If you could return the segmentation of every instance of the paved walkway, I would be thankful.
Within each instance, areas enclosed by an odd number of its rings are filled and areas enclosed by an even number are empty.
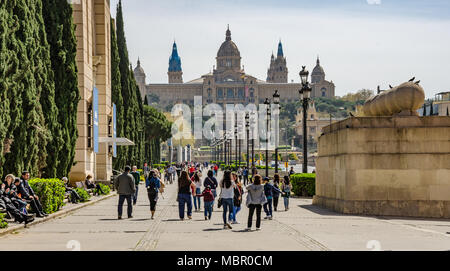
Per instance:
[[[244,232],[248,212],[246,207],[238,214],[238,219],[242,224],[234,225],[233,230],[223,230],[222,209],[216,209],[211,221],[205,221],[202,213],[194,213],[192,220],[179,221],[176,197],[176,184],[167,187],[164,199],[160,197],[155,220],[150,220],[149,205],[144,186],[140,186],[140,193],[138,203],[134,209],[134,218],[117,221],[117,196],[110,198],[67,215],[5,236],[0,238],[0,250],[70,250],[75,247],[84,250],[178,250],[185,251],[224,250],[228,251],[239,250],[249,251],[268,250],[372,250],[367,247],[369,241],[373,248],[384,250],[450,250],[450,220],[436,220],[370,217],[341,215],[312,205],[310,199],[291,199],[291,209],[286,213],[281,200],[279,207],[280,211],[274,213],[274,220],[262,222],[262,231]],[[126,205],[123,212],[126,214]]]

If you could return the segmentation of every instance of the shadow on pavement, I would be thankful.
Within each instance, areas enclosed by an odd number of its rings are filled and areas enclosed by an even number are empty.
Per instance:
[[[163,222],[178,222],[182,220],[180,219],[168,219],[164,220],[160,220]],[[186,218],[185,221],[188,221]]]
[[[120,221],[116,218],[105,218],[103,219],[99,219],[99,221]],[[122,220],[124,220],[123,218]]]
[[[243,229],[241,230],[232,230],[232,232],[239,233],[245,233],[252,232],[247,230],[248,229]]]
[[[313,205],[298,205],[298,207],[302,208],[309,211],[320,215],[335,216],[349,216],[347,215],[338,213],[324,208]]]
[[[223,231],[223,229],[221,228],[210,228],[208,229],[203,229],[203,231],[208,231],[206,232],[213,231]]]
[[[148,221],[152,219],[149,218],[144,218],[140,219],[130,219],[130,221]]]

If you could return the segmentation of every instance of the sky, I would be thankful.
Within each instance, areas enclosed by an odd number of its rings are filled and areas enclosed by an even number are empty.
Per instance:
[[[265,81],[272,51],[276,55],[278,42],[281,38],[289,72],[289,81],[300,82],[299,73],[304,64],[311,72],[319,55],[327,80],[335,82],[337,97],[363,89],[375,90],[379,84],[383,90],[390,85],[396,86],[415,76],[424,88],[428,99],[439,92],[450,91],[450,1],[444,0],[260,0],[122,0],[126,35],[130,60],[135,67],[139,56],[147,77],[147,83],[168,83],[167,70],[173,42],[176,41],[182,64],[184,83],[198,78],[212,70],[219,47],[225,39],[226,28],[229,23],[233,40],[239,48],[246,73]],[[115,17],[118,0],[111,0],[111,14]]]

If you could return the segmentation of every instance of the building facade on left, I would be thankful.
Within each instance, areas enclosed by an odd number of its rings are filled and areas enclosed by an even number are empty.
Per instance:
[[[71,0],[74,22],[76,24],[77,54],[78,82],[81,98],[78,105],[77,124],[79,135],[76,146],[75,162],[69,176],[72,183],[85,180],[88,174],[92,175],[96,180],[105,181],[109,180],[112,174],[112,147],[106,143],[102,143],[99,139],[113,137],[111,125],[113,117],[113,108],[111,100],[111,65],[110,24],[111,20],[109,0]]]

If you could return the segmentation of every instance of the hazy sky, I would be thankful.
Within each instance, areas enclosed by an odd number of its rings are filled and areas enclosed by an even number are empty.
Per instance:
[[[389,84],[396,86],[414,76],[420,79],[428,98],[441,91],[450,91],[450,1],[446,0],[262,0],[122,0],[123,5],[126,35],[130,59],[135,67],[138,56],[147,75],[147,83],[166,83],[169,57],[174,39],[177,43],[183,70],[183,78],[185,82],[198,78],[212,70],[217,52],[225,37],[226,25],[230,25],[233,40],[239,48],[245,72],[265,81],[272,51],[276,54],[278,40],[282,41],[289,71],[289,80],[299,81],[298,74],[303,64],[311,71],[319,54],[328,81],[336,83],[336,95],[340,96],[364,88],[376,89],[377,85],[387,89]],[[111,14],[115,17],[117,0],[111,0]]]

